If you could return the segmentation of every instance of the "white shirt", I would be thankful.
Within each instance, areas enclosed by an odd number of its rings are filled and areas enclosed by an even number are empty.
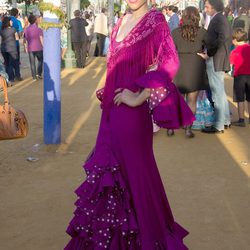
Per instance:
[[[85,27],[86,32],[87,36],[89,36],[93,35],[94,31],[94,22],[88,19],[85,20],[88,22],[88,26]]]
[[[95,20],[94,29],[94,33],[98,33],[102,34],[106,36],[108,35],[108,23],[107,16],[103,13],[101,13],[97,15]]]
[[[205,21],[204,29],[206,29],[207,30],[211,20],[211,16],[210,16],[206,14]]]

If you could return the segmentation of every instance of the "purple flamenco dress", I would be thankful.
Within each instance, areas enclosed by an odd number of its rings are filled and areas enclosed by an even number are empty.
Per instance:
[[[99,250],[103,249],[116,250],[183,250],[188,248],[183,244],[183,238],[189,233],[175,222],[166,196],[153,153],[153,140],[152,117],[155,123],[162,127],[176,129],[182,126],[191,125],[194,119],[192,113],[173,83],[172,80],[178,69],[179,63],[177,55],[168,26],[163,15],[154,9],[145,14],[123,41],[116,42],[116,36],[122,21],[122,18],[112,31],[108,56],[106,83],[104,89],[98,91],[98,96],[101,100],[102,114],[96,146],[84,165],[87,177],[86,181],[75,191],[78,197],[74,216],[68,227],[67,232],[72,238],[64,250]],[[113,100],[117,88],[128,89],[134,92],[147,88],[151,88],[151,96],[149,100],[137,107],[130,107],[124,104],[115,107]]]

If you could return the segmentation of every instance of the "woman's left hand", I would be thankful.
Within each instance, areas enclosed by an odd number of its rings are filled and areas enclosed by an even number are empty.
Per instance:
[[[115,91],[116,95],[114,98],[114,104],[118,106],[123,103],[131,107],[135,107],[139,105],[138,101],[138,97],[140,93],[139,91],[135,93],[127,89],[118,89]]]

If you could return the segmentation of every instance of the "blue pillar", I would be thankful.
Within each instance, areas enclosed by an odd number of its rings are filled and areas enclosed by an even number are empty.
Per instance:
[[[60,38],[60,28],[50,28],[44,31],[44,68],[44,144],[61,144],[61,79],[60,75],[61,67],[61,61]],[[45,18],[44,21],[49,22],[53,22],[57,23],[58,19]]]

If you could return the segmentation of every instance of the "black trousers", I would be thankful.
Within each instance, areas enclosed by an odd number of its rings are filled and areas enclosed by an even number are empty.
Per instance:
[[[33,52],[29,52],[29,58],[31,71],[33,79],[35,79],[37,75],[41,76],[42,75],[43,65],[43,51],[31,51]],[[35,60],[37,58],[38,62],[37,69],[36,66],[36,60]]]
[[[86,41],[80,42],[72,42],[74,53],[75,51],[75,54],[77,62],[77,66],[78,68],[82,68],[85,67],[86,60],[87,46],[87,39]]]
[[[106,36],[102,34],[98,33],[96,33],[97,37],[97,42],[98,52],[98,56],[103,56],[103,52],[105,43]]]

